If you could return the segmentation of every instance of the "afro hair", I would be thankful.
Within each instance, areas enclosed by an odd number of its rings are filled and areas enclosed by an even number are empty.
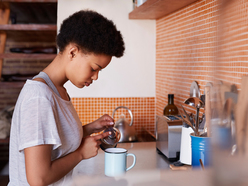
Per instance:
[[[123,56],[125,48],[123,39],[121,33],[116,28],[115,24],[110,20],[98,13],[94,11],[90,10],[82,10],[73,14],[63,21],[56,39],[57,45],[60,51],[63,52],[67,45],[71,43],[75,43],[83,52],[88,53],[103,54],[111,56],[119,57]]]

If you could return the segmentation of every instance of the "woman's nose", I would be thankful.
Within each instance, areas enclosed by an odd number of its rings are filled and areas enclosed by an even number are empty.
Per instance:
[[[98,71],[94,73],[92,77],[92,80],[96,81],[98,78],[98,74],[99,72]]]

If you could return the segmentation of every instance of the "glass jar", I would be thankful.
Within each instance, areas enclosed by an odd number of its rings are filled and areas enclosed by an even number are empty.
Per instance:
[[[110,128],[107,128],[103,131],[106,132],[110,132],[112,133],[108,136],[102,139],[101,140],[102,144],[101,142],[100,148],[103,150],[108,149],[106,148],[111,148],[116,147],[119,140],[120,140],[120,136],[121,136],[120,132],[117,128],[113,127],[108,127]]]

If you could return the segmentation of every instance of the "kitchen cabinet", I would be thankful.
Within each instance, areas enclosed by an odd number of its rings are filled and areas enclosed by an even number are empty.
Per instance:
[[[199,0],[148,0],[140,6],[136,8],[131,12],[129,14],[129,19],[158,19],[169,14],[178,10]]]
[[[0,14],[1,12],[0,21],[0,79],[2,76],[2,72],[3,60],[8,59],[25,59],[44,60],[50,60],[55,59],[56,53],[43,53],[45,52],[37,53],[15,53],[5,50],[6,42],[14,43],[18,46],[22,45],[18,43],[30,43],[29,45],[32,49],[32,44],[43,46],[51,45],[55,47],[55,43],[57,31],[57,0],[2,0],[0,4]]]

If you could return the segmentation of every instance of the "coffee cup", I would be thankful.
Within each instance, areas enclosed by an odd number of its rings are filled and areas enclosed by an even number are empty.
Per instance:
[[[126,172],[134,167],[136,162],[136,157],[135,155],[131,153],[127,153],[127,150],[123,148],[109,148],[105,149],[105,175],[111,177],[121,176],[122,175],[126,173]],[[131,166],[127,168],[126,169],[127,159],[128,156],[132,156],[133,158],[133,162]]]

